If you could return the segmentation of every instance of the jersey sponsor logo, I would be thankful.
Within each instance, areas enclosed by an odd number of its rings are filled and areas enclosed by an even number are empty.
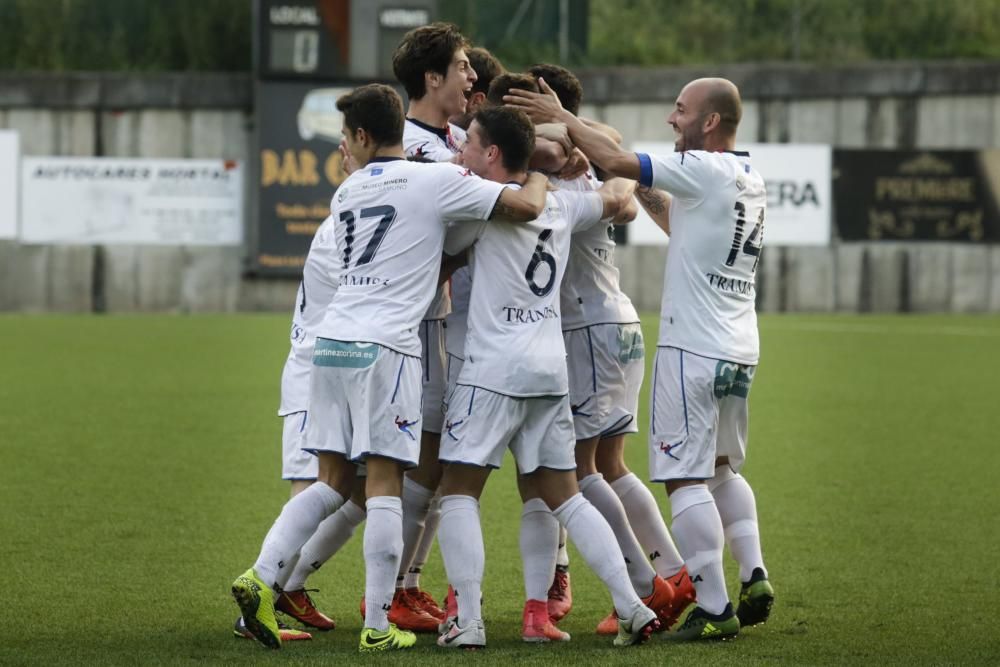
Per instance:
[[[411,440],[416,440],[415,435],[411,432],[410,427],[416,424],[418,420],[409,421],[404,419],[397,415],[395,418],[395,424],[398,430],[409,436]]]
[[[552,306],[546,306],[541,309],[533,309],[509,306],[504,306],[501,308],[507,323],[522,324],[529,324],[539,322],[548,319],[558,319],[559,315]]]
[[[446,420],[445,426],[447,435],[451,437],[452,439],[457,441],[458,437],[453,434],[453,429],[458,427],[464,423],[464,419],[456,421]]]
[[[349,189],[345,187],[340,187],[337,191],[337,199],[338,203],[342,203],[345,200],[349,193]]]
[[[711,287],[724,294],[729,295],[734,295],[753,296],[755,287],[753,281],[749,281],[732,278],[728,278],[712,273],[705,273]]]
[[[374,176],[378,176],[382,174],[384,170],[380,167],[376,167],[371,170],[371,175]]]
[[[376,276],[342,275],[339,281],[340,286],[390,286],[390,279]]]
[[[618,327],[617,334],[617,340],[619,348],[618,357],[619,363],[625,364],[634,360],[640,360],[644,358],[644,343],[641,331],[638,327]]]
[[[682,441],[675,443],[669,443],[660,441],[659,447],[661,451],[674,460],[680,461],[679,457],[674,452],[686,442]]]

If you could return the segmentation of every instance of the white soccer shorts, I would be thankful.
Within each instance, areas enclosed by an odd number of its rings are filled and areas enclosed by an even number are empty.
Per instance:
[[[575,442],[568,396],[554,396],[517,398],[466,385],[457,385],[449,396],[447,413],[441,438],[440,461],[447,463],[461,463],[484,467],[500,468],[506,448],[510,448],[521,474],[528,474],[541,467],[559,470],[574,470],[576,466],[574,451]]]
[[[303,449],[305,445],[308,422],[308,411],[301,411],[282,416],[283,422],[282,445],[282,480],[316,480],[318,473],[318,460],[316,456]]]
[[[457,386],[457,382],[465,360],[449,353],[447,353],[446,368],[447,388],[445,394],[445,398],[443,402],[443,410],[446,415],[448,411],[448,399],[452,394]]]
[[[444,419],[444,402],[447,382],[445,368],[446,358],[444,320],[423,320],[420,324],[420,336],[422,347],[422,355],[421,359],[423,396],[422,415],[422,430],[434,433],[441,433]]]
[[[577,441],[597,436],[608,437],[620,434],[638,432],[637,418],[639,395],[644,373],[644,345],[640,323],[625,324],[601,324],[564,332],[564,339],[566,347],[571,406]]]
[[[308,451],[319,452],[328,451],[340,453],[352,460],[359,462],[372,455],[394,459],[409,467],[415,466],[419,460],[421,417],[421,374],[420,360],[376,344],[338,341],[317,338],[311,374],[310,415],[307,431]]]
[[[756,367],[699,356],[673,347],[659,347],[656,353],[651,401],[650,447],[649,454],[651,481],[711,479],[715,473],[716,457],[728,456],[730,465],[736,473],[742,468],[746,454],[748,427],[748,396]]]

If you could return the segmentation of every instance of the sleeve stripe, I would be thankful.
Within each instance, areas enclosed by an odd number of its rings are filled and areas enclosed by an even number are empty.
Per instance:
[[[651,161],[647,153],[636,153],[640,167],[640,174],[639,183],[646,187],[652,187],[653,178]]]

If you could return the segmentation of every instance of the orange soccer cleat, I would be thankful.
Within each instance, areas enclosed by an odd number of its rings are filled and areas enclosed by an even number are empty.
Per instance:
[[[276,601],[275,608],[280,611],[306,625],[316,629],[324,631],[333,630],[335,626],[335,621],[318,610],[305,589],[300,589],[293,591],[281,591]]]
[[[675,611],[674,600],[674,590],[667,581],[657,575],[653,580],[653,590],[650,595],[642,598],[643,603],[656,613],[660,623],[659,630],[666,630],[668,626],[667,621],[673,614],[680,613]],[[619,629],[618,618],[616,610],[612,609],[611,613],[600,622],[595,630],[598,635],[616,635]]]
[[[437,619],[422,609],[418,601],[408,595],[404,589],[396,589],[387,615],[388,621],[402,630],[421,633],[437,633],[439,624]],[[360,612],[363,619],[366,614],[366,605],[364,597],[361,598]]]
[[[548,592],[547,606],[549,615],[553,623],[557,623],[565,617],[572,610],[572,594],[569,575],[568,568],[557,565],[552,583]]]
[[[570,634],[560,630],[552,623],[549,614],[547,601],[537,600],[527,600],[523,612],[522,637],[523,641],[531,643],[541,643],[553,641],[570,641]],[[617,634],[617,618],[614,630]]]
[[[675,624],[681,615],[688,606],[696,602],[696,590],[685,566],[680,571],[665,580],[673,591],[673,599],[669,613],[660,617],[665,629]]]

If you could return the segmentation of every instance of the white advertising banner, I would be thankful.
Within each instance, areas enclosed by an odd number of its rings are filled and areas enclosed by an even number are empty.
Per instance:
[[[0,130],[0,239],[9,239],[17,237],[18,208],[19,154],[19,136],[16,131]]]
[[[243,177],[241,165],[234,161],[211,160],[26,157],[22,161],[22,212],[20,237],[23,243],[181,245],[240,245],[243,237]]]
[[[750,151],[753,165],[766,181],[768,202],[764,228],[765,246],[791,245],[828,245],[830,241],[832,209],[831,200],[831,172],[832,150],[829,145],[803,144],[740,144],[737,149]],[[668,239],[640,207],[639,216],[628,226],[628,244],[665,245]],[[672,143],[641,142],[633,145],[635,152],[668,153],[674,150]]]

